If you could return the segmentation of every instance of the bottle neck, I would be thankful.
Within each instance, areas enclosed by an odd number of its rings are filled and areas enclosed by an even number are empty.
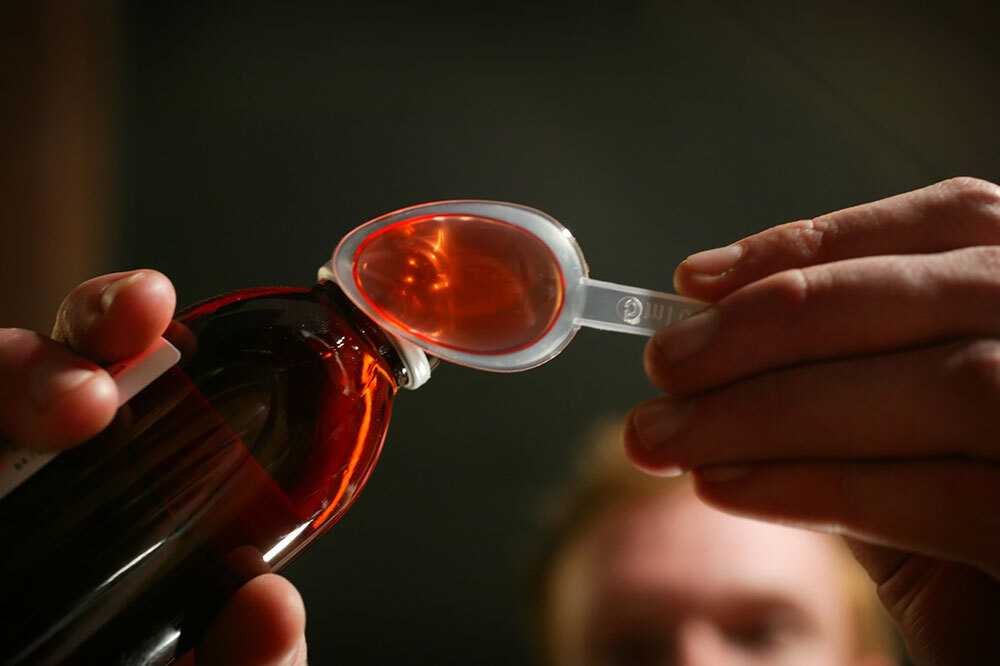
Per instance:
[[[353,303],[333,280],[322,279],[314,286],[314,291],[322,298],[328,301],[347,318],[351,321],[357,330],[386,362],[393,373],[397,387],[416,389],[428,379],[433,366],[422,351],[410,344],[392,336],[374,322]]]

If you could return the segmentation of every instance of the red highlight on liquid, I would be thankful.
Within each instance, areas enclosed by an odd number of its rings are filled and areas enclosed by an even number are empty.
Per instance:
[[[540,239],[521,227],[486,217],[452,214],[421,216],[399,222],[374,233],[360,245],[354,256],[354,279],[364,298],[382,318],[420,339],[463,352],[486,354],[510,353],[535,343],[550,330],[563,306],[565,282],[556,257]]]

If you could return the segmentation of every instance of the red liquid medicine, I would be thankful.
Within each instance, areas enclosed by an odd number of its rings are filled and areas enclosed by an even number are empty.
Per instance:
[[[5,573],[0,592],[0,664],[164,665],[195,645],[207,625],[232,593],[253,576],[281,569],[344,514],[364,485],[381,450],[402,365],[384,334],[330,283],[322,282],[311,289],[278,288],[240,291],[200,304],[180,314],[165,336],[182,352],[181,361],[124,405],[112,425],[95,439],[59,455],[0,501],[0,569]]]
[[[404,220],[372,234],[358,247],[354,259],[354,279],[363,296],[378,315],[420,339],[459,351],[482,354],[499,354],[515,351],[537,342],[551,328],[563,306],[565,286],[556,256],[541,240],[519,226],[483,217],[450,214],[422,216]]]

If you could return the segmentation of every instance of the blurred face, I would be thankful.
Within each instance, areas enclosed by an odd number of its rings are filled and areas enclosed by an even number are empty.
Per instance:
[[[707,508],[687,485],[667,495],[613,510],[599,518],[563,552],[553,580],[553,625],[560,666],[730,665],[787,664],[822,666],[853,664],[854,629],[848,604],[838,585],[836,544],[832,537],[732,517]]]

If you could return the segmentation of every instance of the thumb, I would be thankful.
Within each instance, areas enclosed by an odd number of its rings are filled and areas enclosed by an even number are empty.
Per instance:
[[[978,569],[965,565],[867,543],[847,536],[846,541],[852,553],[876,584],[881,601],[898,626],[911,657],[916,664],[995,664],[996,608],[1000,607],[1000,583]]]
[[[263,574],[249,581],[230,599],[209,627],[194,655],[198,666],[214,665],[251,666],[298,666],[305,663],[306,654],[304,630],[305,626],[305,610],[301,597],[295,587],[283,577],[272,574]]]

